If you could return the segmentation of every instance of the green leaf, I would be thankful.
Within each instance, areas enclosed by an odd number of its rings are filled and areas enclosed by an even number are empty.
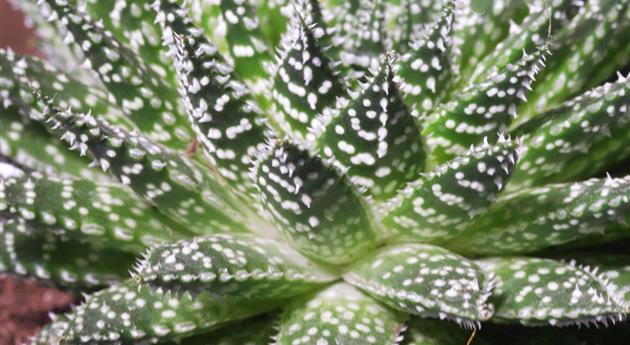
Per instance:
[[[34,345],[59,345],[62,339],[62,336],[68,326],[68,319],[62,315],[58,315],[50,314],[52,321],[45,326],[34,336],[29,341],[23,343],[25,344]]]
[[[488,209],[506,184],[513,172],[519,155],[520,147],[512,141],[502,139],[494,147],[486,144],[472,149],[467,153],[439,166],[421,178],[408,184],[397,196],[389,200],[380,211],[382,215],[382,221],[389,233],[388,237],[393,241],[415,240],[427,243],[442,243],[457,236],[477,217]]]
[[[278,121],[286,133],[291,133],[302,139],[316,140],[309,132],[319,120],[318,116],[328,113],[335,105],[337,97],[344,97],[346,93],[345,87],[340,81],[329,60],[323,53],[318,41],[318,27],[307,21],[297,13],[291,26],[285,34],[279,54],[271,91],[275,104]]]
[[[394,81],[394,74],[392,70],[392,57],[385,57],[378,72],[354,99],[341,101],[337,110],[326,119],[320,131],[321,135],[316,134],[318,149],[325,157],[333,160],[333,164],[346,173],[354,184],[366,189],[371,196],[380,199],[391,196],[408,181],[415,179],[424,167],[424,155],[419,126],[405,105]]]
[[[473,328],[480,321],[489,319],[492,314],[492,306],[487,303],[493,286],[492,276],[486,274],[473,262],[439,247],[422,244],[405,244],[407,245],[390,246],[361,259],[350,267],[344,275],[344,280],[390,306],[408,313],[428,317],[452,320]]]
[[[36,277],[41,280],[52,282],[56,285],[65,287],[90,288],[113,284],[124,279],[128,274],[127,270],[132,266],[134,259],[133,255],[117,250],[106,249],[92,244],[88,238],[74,238],[69,235],[67,230],[26,221],[20,218],[0,219],[0,272]]]
[[[623,314],[628,313],[629,307],[615,297],[613,289],[593,272],[583,267],[547,259],[527,258],[503,258],[487,259],[479,263],[486,271],[496,274],[497,282],[491,300],[496,306],[494,319],[501,321],[518,322],[529,325],[540,325],[549,324],[555,326],[578,324],[601,323],[616,320],[621,321]]]
[[[515,253],[528,253],[585,238],[591,238],[590,244],[598,242],[611,241],[630,234],[630,176],[623,178],[592,179],[583,182],[568,184],[557,184],[523,190],[508,195],[501,199],[479,218],[460,236],[446,246],[458,252],[477,255],[503,255]]]
[[[477,64],[471,80],[479,81],[483,80],[496,69],[502,69],[509,65],[517,62],[522,54],[523,50],[527,51],[531,51],[535,50],[537,46],[543,45],[551,36],[555,35],[561,30],[568,25],[571,18],[584,3],[571,0],[551,0],[540,3],[529,5],[529,14],[525,17],[520,25],[511,24],[507,38],[497,45],[494,50]]]
[[[261,29],[259,19],[256,14],[256,9],[251,2],[247,1],[231,0],[220,0],[219,2],[222,15],[226,25],[226,38],[233,61],[234,59],[235,72],[247,82],[254,94],[258,94],[266,92],[266,88],[265,81],[268,76],[267,71],[271,62],[271,54],[265,37]]]
[[[340,283],[332,286],[307,300],[300,301],[287,309],[281,321],[279,333],[276,337],[276,344],[281,345],[306,344],[336,344],[353,345],[376,344],[397,344],[401,339],[401,331],[405,329],[403,316],[383,306],[347,284]]]
[[[486,138],[493,142],[498,139],[498,134],[507,132],[508,126],[516,115],[518,105],[526,101],[526,95],[529,91],[531,83],[544,64],[548,52],[546,43],[532,54],[523,53],[522,58],[515,64],[510,64],[502,70],[493,72],[484,82],[471,85],[455,96],[454,100],[439,108],[434,116],[428,119],[423,132],[427,137],[426,142],[432,149],[433,160],[439,164],[451,159],[456,155],[463,153],[471,145],[476,145]]]
[[[547,183],[569,181],[587,177],[595,172],[622,160],[630,155],[630,147],[626,144],[630,138],[630,80],[620,75],[618,82],[606,84],[569,101],[554,109],[524,124],[515,130],[516,134],[527,130],[528,133],[524,140],[525,153],[521,159],[509,188],[525,187]]]
[[[151,7],[153,0],[125,1],[113,1],[85,0],[81,2],[85,7],[86,12],[94,18],[98,18],[106,29],[110,31],[117,40],[139,56],[147,67],[147,71],[158,76],[164,80],[169,87],[175,87],[175,73],[162,45],[160,26],[155,21],[155,13]]]
[[[188,128],[185,124],[185,119],[179,116],[177,92],[171,88],[155,75],[148,72],[147,66],[128,49],[113,37],[112,33],[104,29],[100,24],[96,23],[86,14],[78,11],[64,0],[45,0],[53,9],[55,17],[70,31],[64,40],[68,43],[74,42],[80,47],[90,66],[97,74],[117,104],[135,125],[150,138],[155,141],[176,149],[185,150],[191,138]]]
[[[608,287],[613,290],[618,299],[624,301],[626,305],[630,305],[630,255],[625,254],[605,253],[590,253],[581,251],[562,255],[562,257],[569,258],[575,261],[581,265],[588,265],[585,267],[591,267],[593,272],[597,274],[599,278],[606,282]]]
[[[246,230],[244,224],[239,221],[243,218],[235,209],[235,202],[231,200],[226,188],[213,179],[190,159],[152,142],[136,131],[128,132],[121,128],[113,126],[104,121],[100,121],[89,114],[72,114],[66,110],[54,107],[48,98],[43,97],[42,101],[45,105],[46,125],[50,132],[60,135],[62,140],[66,140],[71,149],[78,150],[82,156],[89,152],[94,159],[93,165],[102,167],[103,171],[108,171],[124,184],[129,186],[139,195],[157,208],[162,213],[184,226],[193,233],[203,234]]]
[[[381,56],[385,51],[388,44],[388,38],[385,29],[385,22],[384,18],[385,10],[384,0],[370,0],[368,1],[356,1],[356,5],[351,4],[343,15],[346,16],[353,16],[353,19],[347,19],[347,23],[342,22],[344,26],[340,32],[341,38],[337,38],[342,48],[339,54],[340,61],[345,68],[346,74],[351,81],[361,79],[370,68],[378,68]]]
[[[196,238],[159,246],[150,249],[138,263],[135,275],[140,282],[175,291],[187,291],[194,293],[205,291],[218,296],[228,296],[254,298],[273,298],[294,296],[311,290],[334,279],[320,270],[305,258],[289,247],[281,243],[248,235],[222,235]]]
[[[270,148],[268,153],[262,158],[254,172],[254,177],[260,192],[262,206],[268,218],[272,220],[298,250],[308,256],[331,264],[343,264],[351,261],[375,246],[376,235],[364,206],[348,184],[348,181],[335,170],[307,151],[293,144],[285,142]]]
[[[193,300],[189,295],[175,296],[168,293],[161,293],[148,288],[125,282],[86,297],[85,302],[68,314],[69,326],[62,334],[63,344],[103,344],[141,342],[149,343],[203,333],[216,328],[227,322],[241,319],[276,308],[274,304],[253,299],[231,298],[216,299],[209,294],[200,294]]]
[[[433,109],[448,93],[452,75],[451,53],[452,45],[452,29],[454,14],[455,2],[448,1],[439,20],[432,24],[426,33],[418,39],[411,42],[408,52],[401,56],[399,74],[401,81],[401,90],[404,95],[405,102],[416,112],[417,117]]]
[[[424,319],[415,317],[410,320],[401,345],[461,345],[466,344],[471,335],[469,330],[465,330],[451,322],[432,319]],[[488,343],[476,338],[473,343],[476,345],[484,345]]]
[[[409,45],[423,36],[426,29],[434,20],[439,13],[440,9],[446,2],[450,3],[450,0],[421,1],[419,0],[400,0],[400,12],[396,19],[396,27],[399,31],[396,36],[396,42],[398,46],[398,50],[403,52],[409,50]]]
[[[208,345],[208,340],[212,339],[212,345],[269,345],[273,337],[277,331],[276,320],[263,316],[252,319],[244,320],[239,322],[231,323],[230,326],[224,327],[210,333],[195,336],[171,342],[161,342],[158,344],[181,345]]]
[[[163,27],[165,44],[170,47],[171,54],[174,58],[181,92],[189,120],[197,138],[204,148],[211,162],[216,165],[218,173],[228,181],[232,187],[248,197],[255,192],[252,182],[248,175],[259,152],[263,147],[269,130],[264,123],[264,119],[250,94],[229,67],[214,45],[208,41],[190,21],[187,10],[168,0],[156,1],[157,19]]]
[[[180,238],[183,235],[175,233],[157,218],[153,210],[136,198],[132,192],[123,186],[103,182],[45,176],[37,171],[21,176],[0,181],[0,214],[6,213],[14,216],[67,230],[69,236],[90,238],[92,243],[101,244],[107,248],[123,250],[135,253],[150,245],[169,240]]]
[[[533,91],[520,113],[523,118],[531,118],[581,91],[591,83],[592,72],[596,71],[600,62],[609,57],[608,53],[615,43],[614,39],[619,26],[624,26],[630,16],[630,1],[603,0],[595,2],[588,2],[585,6],[572,20],[569,26],[560,31],[554,45],[550,48],[554,51],[554,58],[549,60],[550,64],[537,82]],[[622,38],[616,37],[626,42],[627,35]],[[623,68],[624,64],[617,65],[618,68]],[[611,60],[606,62],[614,65]]]

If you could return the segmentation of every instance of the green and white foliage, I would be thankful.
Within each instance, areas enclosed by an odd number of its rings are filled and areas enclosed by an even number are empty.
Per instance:
[[[622,160],[630,155],[630,147],[624,144],[630,134],[630,78],[619,75],[617,82],[606,84],[581,95],[522,125],[515,132],[527,132],[524,142],[526,149],[510,186],[511,188],[524,187],[546,183],[567,181],[588,176],[590,171],[598,171],[608,164]]]
[[[474,262],[436,246],[420,244],[408,244],[388,247],[361,259],[349,268],[343,277],[347,282],[361,289],[378,300],[407,313],[443,319],[448,318],[472,328],[475,322],[489,319],[493,312],[492,307],[487,301],[492,289],[493,283],[492,275],[486,275]]]
[[[409,44],[409,50],[401,57],[399,74],[401,81],[401,90],[405,96],[405,100],[419,116],[431,110],[447,93],[452,76],[451,74],[452,44],[453,36],[452,31],[454,16],[455,2],[449,1],[445,7],[439,20],[431,25],[425,36],[412,40]],[[415,3],[413,7],[422,6]]]
[[[279,345],[338,344],[356,345],[363,344],[397,344],[402,338],[401,333],[405,328],[402,315],[378,303],[351,286],[340,282],[320,292],[308,300],[299,301],[287,309],[283,315],[279,332],[274,343]]]
[[[377,199],[381,199],[390,196],[407,182],[415,178],[423,170],[425,157],[419,127],[406,106],[398,89],[398,85],[394,82],[393,57],[388,55],[381,62],[379,69],[356,97],[350,100],[341,100],[335,112],[322,119],[322,129],[318,130],[322,134],[316,134],[318,151],[323,152],[323,157],[332,159],[333,165],[345,172],[354,184],[367,190],[370,195]]]
[[[442,163],[465,151],[469,146],[480,143],[486,137],[492,142],[498,139],[497,133],[506,133],[513,118],[516,117],[519,104],[525,102],[527,93],[531,90],[531,84],[535,77],[545,65],[548,44],[544,44],[531,54],[523,51],[520,59],[514,64],[509,64],[501,70],[496,70],[483,82],[469,86],[460,93],[454,96],[454,100],[438,108],[433,116],[427,119],[423,134],[427,134],[427,143],[432,149],[432,155],[435,162]]]
[[[127,269],[134,259],[133,255],[114,249],[108,249],[91,243],[90,239],[70,234],[66,229],[41,224],[15,217],[7,219],[0,219],[0,268],[1,272],[11,272],[19,275],[36,277],[45,281],[50,281],[65,287],[99,287],[115,283],[124,279],[127,275]]]
[[[38,31],[43,59],[0,49],[0,273],[34,278],[84,296],[72,311],[58,317],[31,340],[31,344],[294,345],[417,345],[486,344],[600,344],[629,338],[624,330],[576,332],[574,325],[612,325],[630,314],[630,261],[625,251],[630,234],[630,177],[624,164],[630,157],[630,83],[623,66],[630,65],[630,0],[323,0],[14,0]],[[536,332],[530,326],[547,326]]]
[[[502,255],[512,253],[528,253],[590,237],[591,243],[624,237],[630,232],[630,177],[610,178],[592,179],[586,181],[567,184],[556,184],[522,190],[508,195],[502,198],[480,217],[460,236],[447,245],[450,249],[456,249],[461,252],[478,255]],[[541,208],[546,211],[540,213]]]
[[[616,297],[614,288],[610,286],[606,279],[588,268],[547,259],[513,257],[513,258],[484,259],[480,264],[486,271],[496,274],[497,279],[494,293],[490,299],[496,305],[495,316],[496,320],[517,321],[526,324],[548,324],[555,325],[601,323],[621,321],[629,306],[622,300]]]
[[[141,282],[175,291],[188,291],[192,293],[207,291],[219,296],[263,297],[270,298],[288,297],[308,291],[334,279],[311,265],[311,263],[291,248],[281,243],[248,235],[230,235],[224,234],[213,236],[186,240],[171,244],[165,244],[149,250],[138,264],[136,275]]]
[[[487,142],[478,147],[471,148],[469,152],[437,167],[432,171],[419,179],[408,184],[395,197],[388,200],[382,211],[382,223],[390,231],[389,236],[393,241],[403,241],[412,240],[430,243],[442,243],[457,236],[478,216],[485,213],[489,206],[494,202],[514,171],[521,146],[501,137],[496,145],[490,146]]]
[[[294,21],[283,38],[277,61],[276,71],[273,73],[272,96],[274,100],[279,123],[286,133],[295,133],[302,139],[314,140],[313,135],[309,135],[309,130],[319,121],[318,115],[328,113],[330,108],[334,108],[337,98],[346,96],[345,87],[339,79],[329,59],[324,54],[317,40],[322,34],[320,25],[304,18],[298,13]]]
[[[280,142],[275,146],[270,147],[266,156],[261,159],[253,174],[260,192],[262,208],[269,219],[276,224],[300,251],[310,257],[332,264],[342,264],[350,262],[376,245],[376,234],[373,229],[367,212],[358,196],[354,193],[347,180],[335,169],[305,149],[287,142]]]
[[[34,172],[1,180],[0,187],[0,214],[16,217],[54,227],[58,227],[67,231],[69,236],[79,237],[83,236],[90,237],[91,241],[113,249],[121,249],[133,252],[141,250],[147,246],[181,236],[172,230],[157,217],[155,212],[140,200],[127,188],[117,184],[76,179],[46,176],[38,172]]]

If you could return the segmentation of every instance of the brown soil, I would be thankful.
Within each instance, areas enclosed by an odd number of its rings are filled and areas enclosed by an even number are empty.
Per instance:
[[[52,288],[45,287],[31,280],[17,278],[9,276],[0,276],[0,345],[18,345],[26,340],[50,320],[48,316],[48,312],[63,312],[68,310],[70,305],[73,301],[73,296]]]

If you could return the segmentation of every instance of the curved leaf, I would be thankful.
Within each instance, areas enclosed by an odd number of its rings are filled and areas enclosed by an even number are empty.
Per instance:
[[[397,309],[413,314],[431,317],[448,318],[472,328],[481,321],[489,319],[492,314],[492,307],[488,302],[493,283],[491,275],[487,275],[473,262],[439,247],[421,244],[407,244],[388,247],[361,259],[350,267],[344,275],[344,279],[349,283],[361,289],[375,298]]]
[[[277,305],[267,302],[263,303],[254,299],[228,298],[216,299],[208,294],[200,294],[194,300],[188,295],[175,296],[168,293],[162,293],[127,282],[87,296],[85,302],[68,314],[68,326],[61,336],[64,344],[105,344],[139,342],[143,341],[149,343],[203,333],[216,328],[230,321],[242,319],[273,309]]]
[[[316,295],[309,300],[304,300],[291,306],[285,313],[280,325],[275,344],[280,345],[309,344],[336,344],[353,345],[376,344],[395,344],[401,339],[400,332],[404,329],[403,316],[381,305],[350,286],[341,283],[332,286]]]
[[[183,235],[174,232],[157,218],[153,210],[136,198],[134,194],[123,186],[101,182],[45,176],[36,171],[19,177],[0,180],[0,213],[7,213],[28,220],[68,230],[69,235],[75,232],[81,236],[89,236],[94,242],[110,248],[136,252],[149,245],[178,238]]]
[[[72,238],[66,230],[26,221],[20,218],[12,219],[0,219],[0,272],[31,276],[43,280],[52,282],[57,285],[67,287],[90,288],[108,285],[121,281],[128,275],[127,270],[132,266],[134,259],[133,255],[117,250],[108,249],[92,244],[88,238]]]
[[[416,178],[423,168],[425,156],[419,127],[404,103],[396,85],[392,68],[392,56],[387,56],[381,63],[379,70],[362,90],[360,94],[351,100],[340,101],[339,108],[325,122],[320,135],[316,134],[318,150],[322,152],[324,157],[332,159],[333,164],[348,175],[352,183],[366,189],[370,195],[377,199],[385,198],[391,196],[408,181]]]
[[[590,244],[603,241],[609,241],[630,235],[630,176],[625,178],[594,179],[572,184],[558,184],[524,190],[511,194],[500,200],[481,216],[460,236],[446,246],[458,252],[476,255],[503,255],[517,253],[527,253],[585,238],[591,238]]]
[[[409,184],[394,198],[390,199],[380,212],[384,215],[381,221],[385,226],[392,241],[418,240],[423,242],[434,243],[444,242],[457,236],[477,217],[485,212],[495,200],[513,173],[520,149],[515,143],[501,138],[498,144],[491,146],[487,144],[471,149],[468,153],[438,167],[420,179]]]
[[[158,246],[149,250],[138,264],[135,275],[141,282],[175,291],[188,291],[195,293],[205,291],[220,296],[259,298],[290,297],[313,289],[334,279],[320,270],[294,250],[284,244],[248,235],[218,235],[209,237],[197,238]]]
[[[254,177],[260,192],[262,206],[267,215],[284,233],[298,250],[308,256],[328,263],[337,264],[347,263],[374,247],[376,235],[363,205],[349,186],[347,181],[333,169],[304,149],[289,143],[279,143],[270,149],[268,154],[262,158],[255,171]]]
[[[408,323],[408,327],[404,335],[404,339],[400,345],[465,345],[470,337],[470,331],[463,329],[454,323],[439,320],[431,319],[412,318]],[[476,345],[485,345],[486,342],[476,338],[473,343]]]
[[[496,305],[495,319],[506,321],[516,321],[530,325],[538,325],[542,324],[561,325],[599,323],[621,320],[623,314],[628,313],[629,307],[615,297],[613,289],[603,280],[594,273],[585,268],[548,259],[526,258],[500,258],[483,260],[480,264],[486,271],[496,274],[497,282],[491,300]]]

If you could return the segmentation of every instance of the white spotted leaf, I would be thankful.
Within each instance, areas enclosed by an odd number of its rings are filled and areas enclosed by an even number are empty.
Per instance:
[[[389,200],[382,211],[383,216],[381,221],[389,233],[389,238],[393,241],[415,240],[430,243],[442,243],[457,236],[477,217],[485,212],[496,199],[514,172],[520,149],[519,144],[502,138],[499,143],[491,146],[486,144],[472,149],[467,153],[437,167],[432,171],[403,188],[397,196]]]
[[[516,63],[507,65],[504,69],[496,70],[480,83],[471,85],[453,97],[453,100],[439,107],[431,117],[427,119],[423,134],[427,136],[426,142],[431,147],[433,160],[439,164],[451,159],[455,156],[464,152],[469,146],[478,144],[485,138],[495,143],[499,134],[506,133],[510,124],[517,113],[518,106],[526,101],[526,96],[531,89],[531,84],[535,77],[545,65],[546,56],[548,52],[546,43],[530,54],[522,51],[522,56]]]
[[[318,117],[329,112],[329,108],[334,108],[337,98],[346,96],[346,92],[344,86],[335,72],[330,60],[323,53],[319,42],[320,28],[298,15],[284,35],[273,76],[271,95],[274,99],[278,121],[285,131],[300,138],[313,140],[309,134],[309,130],[319,121]]]
[[[323,272],[296,251],[281,243],[248,235],[224,235],[196,238],[158,246],[150,249],[139,262],[134,275],[140,282],[177,292],[187,291],[194,294],[205,291],[218,296],[227,296],[257,298],[269,298],[288,297],[307,292],[330,281],[335,278]]]
[[[148,67],[128,48],[120,43],[111,32],[106,30],[101,23],[95,21],[87,14],[79,10],[64,0],[44,0],[54,10],[51,18],[55,18],[67,28],[68,33],[64,39],[67,43],[76,43],[81,49],[90,66],[96,73],[109,92],[116,103],[135,125],[154,141],[176,149],[185,150],[191,137],[190,132],[185,123],[185,119],[179,115],[178,107],[177,92],[156,75],[149,72]]]
[[[85,180],[45,176],[38,172],[26,173],[19,177],[0,179],[0,212],[32,221],[67,230],[69,236],[75,233],[79,236],[85,236],[95,243],[114,249],[126,250],[134,253],[152,244],[177,238],[183,235],[172,230],[156,216],[156,212],[150,208],[125,187],[117,184]]]
[[[602,323],[620,321],[629,308],[622,300],[616,298],[614,291],[605,280],[586,268],[548,259],[526,258],[513,257],[507,258],[485,259],[479,263],[485,270],[496,275],[497,280],[491,300],[495,305],[495,320],[518,322],[529,325],[540,325],[549,324],[555,326],[577,324]]]
[[[385,344],[397,344],[401,337],[401,333],[404,329],[404,316],[378,303],[351,286],[340,282],[314,295],[310,300],[301,300],[297,301],[285,311],[279,326],[279,332],[276,338],[275,345],[305,345],[310,344],[325,345],[342,344],[346,345]]]
[[[492,317],[492,306],[488,301],[493,286],[493,278],[481,270],[475,262],[436,246],[423,244],[406,244],[386,247],[361,259],[348,268],[344,276],[344,280],[390,306],[408,313],[428,317],[453,320],[466,326],[472,327]]]
[[[423,169],[425,157],[419,126],[404,103],[394,79],[394,72],[392,68],[393,57],[387,56],[381,62],[379,70],[354,99],[340,101],[335,114],[330,116],[317,139],[317,146],[323,157],[331,159],[334,165],[346,173],[354,184],[367,190],[367,193],[377,199],[382,199],[391,196],[408,181],[415,179]]]
[[[0,272],[33,277],[46,282],[51,282],[55,285],[70,288],[92,288],[110,285],[123,280],[127,275],[127,269],[134,261],[134,255],[119,250],[103,248],[99,245],[94,245],[87,236],[69,235],[67,230],[24,220],[18,217],[0,220]]]
[[[623,178],[590,179],[585,181],[567,184],[554,184],[541,187],[526,189],[507,195],[496,203],[484,214],[478,218],[466,231],[446,246],[459,252],[475,255],[502,255],[518,253],[529,253],[579,240],[590,239],[589,244],[608,241],[627,236],[630,232],[630,176]]]
[[[268,149],[268,154],[261,159],[253,175],[260,192],[262,207],[266,214],[283,232],[294,247],[307,256],[332,264],[342,264],[350,262],[375,246],[376,236],[364,205],[349,185],[347,180],[334,169],[306,150],[288,142],[284,142]]]

